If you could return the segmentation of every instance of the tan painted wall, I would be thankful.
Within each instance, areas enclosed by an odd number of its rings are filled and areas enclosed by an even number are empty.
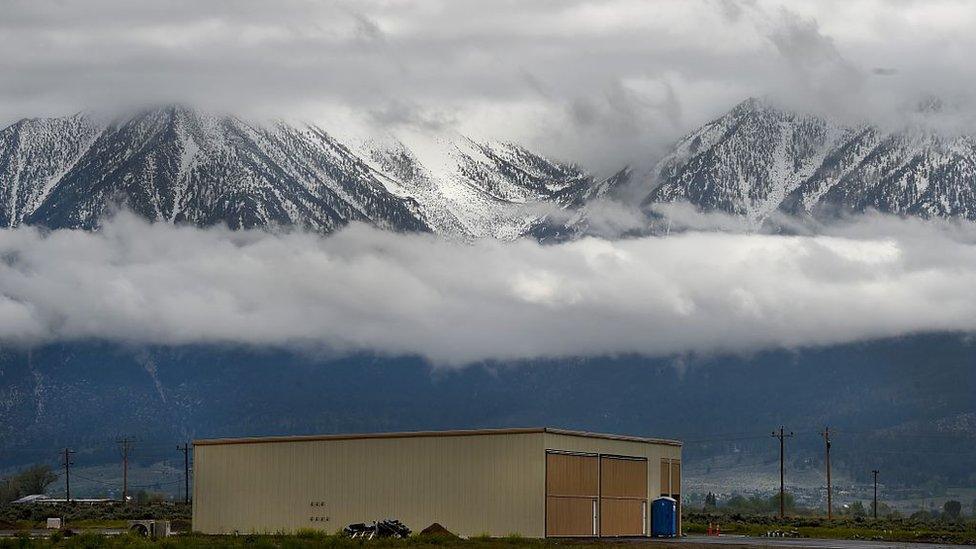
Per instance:
[[[209,533],[293,531],[304,527],[336,531],[350,523],[397,517],[416,532],[436,521],[460,535],[519,533],[537,538],[544,535],[544,456],[541,433],[337,440],[198,445],[194,448],[194,485],[193,530]],[[329,517],[315,521],[311,517]]]
[[[518,533],[532,538],[545,536],[545,449],[647,457],[655,465],[663,457],[680,458],[680,447],[537,432],[330,440],[306,440],[220,444],[199,444],[194,447],[193,530],[209,533],[292,532],[305,527],[336,532],[349,523],[397,517],[416,532],[436,521],[457,534],[469,536],[485,533],[496,536]],[[652,500],[659,492],[659,476],[653,467],[648,475],[648,493]]]

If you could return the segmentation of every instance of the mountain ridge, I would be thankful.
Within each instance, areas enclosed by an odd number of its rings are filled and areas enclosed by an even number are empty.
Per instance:
[[[703,210],[724,212],[745,217],[754,224],[760,224],[775,212],[802,217],[829,218],[841,214],[871,211],[907,216],[976,220],[976,138],[968,134],[946,135],[920,127],[886,129],[864,123],[848,124],[820,115],[784,110],[763,99],[749,98],[725,114],[683,137],[654,170],[658,185],[643,199],[643,206],[664,202],[686,201]]]
[[[301,122],[253,122],[233,115],[209,114],[182,105],[145,110],[111,120],[82,113],[60,118],[24,119],[0,130],[0,228],[22,225],[92,229],[117,205],[150,220],[203,226],[223,224],[233,229],[293,227],[329,234],[351,222],[363,222],[387,230],[432,233],[452,238],[534,238],[541,241],[560,241],[600,232],[600,203],[609,200],[635,210],[642,208],[649,219],[611,235],[653,233],[654,203],[687,202],[702,212],[717,211],[739,216],[758,229],[775,214],[822,220],[870,211],[925,218],[976,219],[976,136],[941,133],[921,127],[886,128],[785,109],[763,99],[750,98],[680,139],[647,176],[626,168],[600,179],[575,164],[554,161],[512,142],[480,141],[456,134],[407,142],[394,134],[339,139],[318,125]],[[927,103],[918,116],[945,114]]]
[[[354,145],[341,142],[316,124],[282,122],[254,123],[235,116],[206,114],[181,105],[138,112],[105,122],[84,114],[61,118],[23,119],[0,131],[0,226],[40,225],[52,228],[95,228],[112,205],[119,204],[150,220],[206,226],[223,223],[232,228],[294,226],[327,233],[356,220],[389,230],[438,233],[451,236],[516,238],[532,229],[543,217],[531,210],[536,203],[559,209],[577,209],[596,185],[606,184],[574,165],[553,161],[509,142],[478,142],[462,136],[437,142],[444,166],[420,157],[399,141],[385,147],[375,142]]]

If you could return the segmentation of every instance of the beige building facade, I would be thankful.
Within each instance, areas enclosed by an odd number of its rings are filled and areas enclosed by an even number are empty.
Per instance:
[[[399,519],[416,533],[435,522],[462,536],[519,534],[530,537],[587,536],[638,536],[650,534],[650,501],[663,494],[681,499],[681,444],[676,441],[541,428],[199,440],[194,443],[193,530],[208,533],[270,533],[314,529],[336,532],[349,524],[389,518]]]

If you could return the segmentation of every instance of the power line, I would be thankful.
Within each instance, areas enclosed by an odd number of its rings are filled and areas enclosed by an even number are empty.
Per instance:
[[[833,436],[862,435],[889,436],[903,438],[961,439],[968,441],[976,441],[976,436],[970,433],[894,433],[887,429],[850,429],[836,428],[831,430]],[[686,445],[690,444],[744,440],[760,439],[766,436],[752,431],[731,431],[726,432],[699,434],[687,434],[678,436]],[[96,442],[91,441],[68,443],[69,446],[86,450],[116,446],[119,441],[112,439]],[[31,447],[6,448],[5,453],[45,453],[54,451],[61,452],[61,447]],[[140,443],[140,451],[153,449],[158,450],[166,450],[184,442],[179,440],[156,442]],[[820,435],[820,430],[795,430],[793,435]]]
[[[75,476],[81,479],[91,482],[113,487],[117,487],[117,484],[110,482],[91,478],[80,474],[76,472]]]
[[[684,445],[695,444],[704,444],[716,442],[730,442],[746,440],[757,440],[766,438],[766,435],[757,435],[753,436],[743,436],[723,438],[714,438],[706,439],[688,440],[682,441]]]
[[[156,488],[164,486],[170,486],[182,483],[184,481],[181,479],[165,482],[147,483],[149,484],[132,485],[131,488]]]
[[[117,446],[119,440],[113,439],[113,440],[97,442],[87,441],[83,442],[76,440],[73,444],[69,442],[69,446],[83,450],[102,449],[106,449]],[[49,453],[53,451],[59,452],[64,448],[57,446],[44,446],[42,447],[26,446],[5,449],[4,453]],[[152,449],[163,450],[171,448],[175,444],[180,444],[184,441],[176,440],[168,442],[160,442],[145,444],[140,443],[140,449]]]
[[[89,477],[76,472],[73,472],[74,476],[83,480],[115,488],[118,488],[120,485],[118,481],[110,481]],[[142,484],[129,484],[128,488],[147,488],[157,486],[165,486],[182,483],[183,478],[174,480],[162,482],[153,482]]]
[[[912,447],[916,449],[894,450],[870,450],[871,453],[876,454],[913,454],[936,455],[959,456],[963,456],[976,455],[976,451],[968,452],[938,451],[940,450]]]
[[[925,438],[948,439],[961,439],[976,440],[976,436],[970,433],[960,433],[956,434],[948,433],[910,433],[892,432],[887,429],[861,430],[839,429],[834,433],[845,434],[865,434],[879,436],[884,436],[902,438]]]
[[[961,439],[965,441],[976,441],[976,436],[970,433],[894,433],[887,429],[835,429],[830,432],[834,436],[859,435],[888,436],[902,438]],[[686,445],[745,440],[756,440],[764,438],[766,435],[749,431],[725,432],[702,434],[690,434],[677,436]],[[118,445],[119,440],[105,440],[98,442],[87,441],[82,443],[77,441],[69,446],[85,450],[100,449]],[[140,453],[144,455],[146,450],[160,450],[160,454],[174,445],[181,445],[183,441],[140,443]],[[6,449],[4,453],[38,453],[59,452],[63,449],[59,447],[19,447]],[[822,435],[819,430],[799,430],[794,432],[795,436],[810,435]]]

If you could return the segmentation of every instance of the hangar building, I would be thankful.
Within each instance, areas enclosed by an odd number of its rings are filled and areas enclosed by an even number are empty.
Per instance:
[[[197,440],[194,444],[193,530],[208,533],[258,533],[289,532],[311,528],[336,532],[349,524],[389,518],[399,519],[416,533],[435,522],[462,536],[519,534],[529,537],[587,536],[649,536],[651,500],[663,494],[681,500],[681,443],[677,441],[542,428],[507,429]]]

